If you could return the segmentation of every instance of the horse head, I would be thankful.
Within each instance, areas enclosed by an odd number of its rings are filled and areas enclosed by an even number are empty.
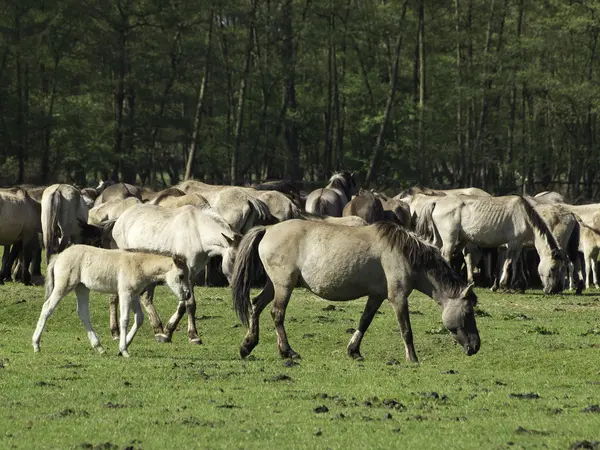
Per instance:
[[[477,303],[477,297],[473,290],[473,284],[469,284],[456,298],[447,299],[443,307],[442,318],[444,326],[449,330],[456,341],[462,346],[465,353],[470,356],[477,353],[480,347],[480,339],[475,319],[474,308]]]
[[[543,288],[543,292],[546,294],[555,294],[563,291],[567,267],[567,258],[564,252],[560,248],[555,248],[550,253],[549,257],[546,255],[540,255],[540,262],[538,266],[538,273],[542,282]]]

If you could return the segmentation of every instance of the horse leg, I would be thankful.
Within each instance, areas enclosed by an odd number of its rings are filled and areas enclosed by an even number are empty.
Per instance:
[[[165,327],[165,334],[156,334],[155,337],[157,341],[162,342],[171,342],[172,337],[173,333],[180,321],[184,314],[186,310],[186,301],[179,301],[177,309],[171,317],[167,323]]]
[[[598,259],[598,249],[594,249],[594,250],[590,256],[590,264],[592,272],[592,276],[594,277],[594,286],[596,289],[600,288],[598,284],[598,272],[596,272],[596,262]]]
[[[195,295],[193,291],[193,284],[191,287],[192,290],[192,294],[185,304],[188,317],[188,337],[189,343],[196,344],[202,344],[202,340],[200,338],[197,333],[196,322],[196,304]]]
[[[360,345],[364,334],[370,325],[376,312],[380,307],[384,299],[384,298],[369,296],[362,315],[357,329],[351,338],[347,347],[347,351],[349,356],[354,359],[358,359],[362,360],[362,357],[360,353]]]
[[[91,324],[89,305],[89,298],[90,290],[80,283],[75,289],[75,291],[77,298],[77,313],[84,326],[91,344],[93,348],[97,350],[102,355],[105,351],[101,345],[99,340]]]
[[[468,248],[469,247],[465,247],[463,250],[463,256],[464,258],[467,271],[467,283],[469,284],[473,283],[473,256],[471,252]]]
[[[141,303],[148,314],[148,318],[153,329],[155,336],[164,335],[164,330],[162,322],[160,317],[154,306],[153,299],[156,286],[157,284],[153,283],[148,286],[144,292],[141,297]]]
[[[54,288],[44,303],[40,315],[36,328],[32,338],[32,344],[35,352],[40,352],[40,341],[41,335],[45,326],[46,322],[59,302],[69,291],[67,286],[55,284]]]
[[[300,356],[290,347],[284,325],[285,313],[295,282],[287,285],[274,285],[274,303],[270,313],[274,322],[280,356],[284,358],[300,359]]]
[[[129,357],[127,349],[127,330],[129,322],[129,312],[130,312],[133,300],[131,295],[127,292],[120,290],[119,293],[119,305],[120,315],[119,319],[120,333],[120,341],[119,345],[120,355],[124,357]]]
[[[140,296],[136,295],[132,297],[132,304],[134,312],[134,322],[126,338],[126,345],[129,346],[133,339],[139,328],[143,323],[144,315],[141,307],[140,300]]]
[[[115,340],[119,339],[119,330],[117,312],[117,307],[119,300],[118,295],[109,295],[109,305],[110,327],[112,339]]]
[[[42,276],[41,267],[41,261],[42,259],[41,254],[42,252],[41,247],[38,242],[33,251],[31,267],[31,271],[33,276],[37,276],[40,277]]]
[[[393,288],[388,287],[388,298],[396,314],[397,319],[402,335],[405,347],[405,357],[408,362],[418,362],[413,342],[413,336],[410,321],[407,296],[403,292],[398,292]]]
[[[259,319],[260,315],[264,309],[274,298],[274,286],[268,278],[267,282],[261,292],[251,300],[252,308],[249,321],[249,327],[240,349],[240,356],[244,358],[249,355],[259,342]]]
[[[33,249],[34,245],[30,242],[24,243],[23,242],[23,248],[21,254],[20,261],[21,265],[22,281],[24,285],[31,285],[31,274],[29,268],[32,258]]]

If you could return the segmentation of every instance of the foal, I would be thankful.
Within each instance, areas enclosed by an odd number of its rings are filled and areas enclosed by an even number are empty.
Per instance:
[[[47,320],[60,300],[74,289],[76,294],[78,314],[86,330],[92,346],[102,354],[104,351],[91,325],[89,309],[89,291],[93,290],[113,294],[118,294],[120,306],[120,340],[119,349],[122,356],[129,357],[127,350],[143,320],[143,314],[140,304],[140,294],[145,287],[154,282],[165,282],[177,297],[184,302],[191,297],[190,273],[186,262],[182,257],[122,250],[107,250],[84,245],[74,245],[52,258],[47,268],[46,285],[46,298],[32,341],[35,353],[39,351],[41,334]],[[127,330],[130,310],[134,310],[134,323],[128,335]]]

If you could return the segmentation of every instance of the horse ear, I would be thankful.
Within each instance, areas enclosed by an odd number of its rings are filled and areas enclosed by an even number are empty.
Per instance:
[[[466,299],[471,298],[474,296],[474,292],[473,289],[474,283],[471,283],[461,292],[460,297]]]
[[[242,234],[234,232],[233,238],[232,238],[228,236],[223,233],[221,233],[227,242],[229,246],[236,246],[240,243],[243,236]]]

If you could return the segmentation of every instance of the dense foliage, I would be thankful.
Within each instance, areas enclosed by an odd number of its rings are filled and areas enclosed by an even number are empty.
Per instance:
[[[196,2],[145,0],[6,0],[0,12],[0,183],[68,181],[81,184],[102,177],[155,185],[174,183],[187,175],[218,184],[285,177],[299,181],[323,180],[336,168],[356,169],[365,183],[384,188],[419,182],[432,185],[475,185],[497,193],[526,190],[562,189],[572,196],[597,197],[599,165],[597,112],[600,104],[598,37],[600,30],[600,2],[581,0],[456,0],[444,2],[429,0],[204,0]]]

